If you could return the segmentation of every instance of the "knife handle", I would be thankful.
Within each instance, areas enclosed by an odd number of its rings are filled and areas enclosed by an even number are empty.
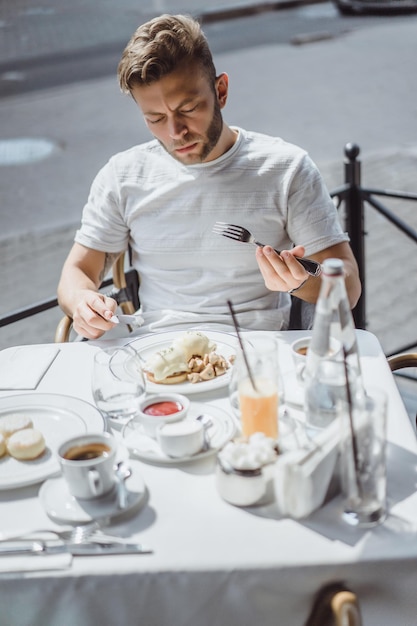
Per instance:
[[[14,542],[8,541],[4,543],[0,543],[0,555],[12,555],[33,554],[42,553],[44,549],[43,543],[38,541],[20,541]]]

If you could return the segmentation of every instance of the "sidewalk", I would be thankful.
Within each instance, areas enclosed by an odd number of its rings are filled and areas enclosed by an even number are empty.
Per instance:
[[[70,3],[66,0],[45,0],[40,7],[33,7],[31,0],[3,0],[0,7],[0,74],[26,63],[34,63],[37,59],[48,56],[68,54],[75,50],[88,54],[88,50],[126,43],[137,26],[157,15],[164,13],[186,13],[198,18],[202,24],[256,14],[281,8],[287,8],[309,4],[315,4],[325,0],[209,0],[135,0],[102,0],[99,4],[94,0],[75,0]]]

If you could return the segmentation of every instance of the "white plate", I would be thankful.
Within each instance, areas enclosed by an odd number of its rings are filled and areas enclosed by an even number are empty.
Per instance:
[[[208,381],[196,383],[191,383],[188,381],[182,383],[166,385],[154,383],[147,381],[146,385],[148,393],[157,393],[168,390],[174,393],[181,393],[185,395],[201,393],[215,389],[219,389],[228,385],[230,380],[231,368],[225,374]],[[128,344],[133,346],[143,360],[146,361],[156,352],[167,348],[171,345],[173,340],[184,334],[185,331],[168,331],[139,337]],[[209,339],[217,344],[216,353],[223,356],[228,360],[230,356],[235,355],[238,344],[237,338],[231,334],[217,331],[209,331],[201,330]]]
[[[203,414],[212,419],[213,425],[209,428],[207,432],[210,443],[209,449],[201,452],[194,455],[180,458],[172,458],[165,455],[160,448],[157,441],[145,434],[141,424],[133,418],[126,425],[123,430],[123,440],[131,455],[139,459],[165,465],[182,463],[201,460],[215,453],[229,441],[234,436],[236,429],[234,420],[227,412],[213,405],[200,403],[192,403],[186,418],[186,420],[195,419],[198,415]]]
[[[61,395],[29,393],[18,395],[0,397],[0,417],[15,413],[23,413],[31,418],[35,428],[41,431],[46,441],[46,451],[40,458],[30,461],[20,461],[7,455],[0,458],[0,490],[4,490],[26,486],[40,482],[60,471],[59,463],[56,457],[56,452],[62,441],[71,437],[88,432],[103,432],[105,428],[105,421],[101,414],[93,405],[73,397]]]
[[[111,523],[131,513],[140,507],[144,500],[146,493],[146,488],[143,480],[138,472],[132,471],[131,476],[126,481],[126,486],[128,490],[126,507],[121,511],[118,506],[116,490],[105,496],[92,500],[81,500],[77,499],[69,493],[66,482],[62,477],[52,478],[44,482],[39,491],[40,502],[51,519],[57,522],[80,524],[104,518],[110,518]]]

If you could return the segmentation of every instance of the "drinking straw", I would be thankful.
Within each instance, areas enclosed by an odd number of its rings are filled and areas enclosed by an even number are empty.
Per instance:
[[[353,419],[353,406],[350,386],[349,381],[347,361],[347,353],[346,348],[343,344],[343,357],[347,396],[348,408],[349,422],[352,444],[354,464],[355,476],[357,488],[359,493],[361,492],[361,486],[359,478],[358,450],[356,435],[354,428]]]
[[[255,383],[249,364],[247,357],[242,340],[240,334],[237,322],[236,316],[234,311],[233,306],[230,300],[226,300],[230,311],[237,336],[242,352],[244,360],[248,373],[250,381],[255,392],[258,392]]]

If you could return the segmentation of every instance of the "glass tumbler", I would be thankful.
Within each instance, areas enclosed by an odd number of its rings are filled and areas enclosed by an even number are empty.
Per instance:
[[[138,354],[131,346],[105,348],[94,355],[92,378],[92,390],[95,403],[101,412],[106,416],[113,419],[118,419],[132,417],[138,412],[139,404],[145,393],[146,389],[145,379]]]
[[[351,525],[362,526],[372,526],[383,521],[386,516],[386,421],[387,397],[384,391],[380,389],[369,389],[361,405],[353,407],[352,416],[352,422],[347,414],[343,416],[342,423],[341,452],[341,475],[344,498],[343,519]]]

